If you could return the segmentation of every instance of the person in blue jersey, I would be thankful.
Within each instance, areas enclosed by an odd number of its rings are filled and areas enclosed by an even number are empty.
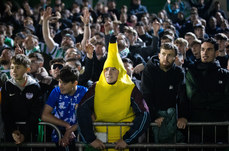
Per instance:
[[[87,88],[76,84],[78,84],[79,73],[78,70],[76,70],[68,66],[65,66],[60,70],[59,81],[58,87],[54,88],[49,97],[44,107],[44,109],[42,115],[42,120],[57,125],[61,131],[61,132],[63,136],[61,139],[58,139],[56,132],[53,132],[52,137],[52,141],[54,141],[57,145],[57,149],[60,150],[65,150],[64,146],[65,147],[68,146],[70,151],[71,150],[76,150],[74,142],[75,134],[72,132],[77,130],[77,125],[76,110],[78,106],[79,103],[84,95],[87,91]]]

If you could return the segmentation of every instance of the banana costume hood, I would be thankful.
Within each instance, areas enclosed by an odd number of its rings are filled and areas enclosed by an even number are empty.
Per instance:
[[[102,73],[101,74],[99,80],[96,85],[95,90],[95,98],[94,102],[95,120],[97,122],[132,122],[135,116],[133,110],[131,106],[131,100],[130,102],[132,90],[135,86],[128,75],[127,74],[120,56],[118,52],[117,43],[109,43],[107,60],[105,62]],[[103,70],[108,67],[115,67],[119,72],[118,78],[115,84],[108,84],[105,78],[104,72],[105,71]],[[111,126],[109,127],[108,128],[108,142],[114,142],[120,139],[120,128],[119,126],[113,127],[115,126]],[[99,126],[101,127],[96,127],[96,131],[101,132],[105,132],[107,131],[105,127]],[[129,127],[122,127],[122,137],[125,133],[125,132],[129,130]]]

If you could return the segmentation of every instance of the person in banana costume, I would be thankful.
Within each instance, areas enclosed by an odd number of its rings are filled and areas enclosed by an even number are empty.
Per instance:
[[[150,123],[150,118],[147,104],[145,102],[141,93],[140,92],[131,80],[131,79],[127,74],[120,56],[118,52],[116,37],[112,36],[109,43],[108,52],[108,56],[106,60],[104,65],[103,70],[100,76],[99,81],[94,84],[85,95],[78,107],[77,111],[77,115],[79,128],[79,132],[84,143],[88,144],[94,148],[102,150],[106,148],[104,143],[115,143],[115,148],[113,149],[109,148],[108,150],[118,150],[123,149],[127,150],[128,144],[131,144],[137,142],[138,137],[147,129]],[[97,126],[93,128],[92,122],[133,122],[133,126],[107,126]]]

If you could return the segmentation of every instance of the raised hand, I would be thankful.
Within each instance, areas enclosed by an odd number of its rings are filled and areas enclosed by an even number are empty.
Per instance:
[[[88,25],[90,22],[90,13],[88,9],[86,9],[88,8],[84,9],[83,14],[83,16],[80,16],[81,20],[84,24],[84,25]]]
[[[43,20],[46,21],[50,20],[52,16],[52,8],[50,7],[46,7],[48,8],[44,11],[43,16]]]
[[[108,32],[113,29],[113,23],[111,21],[107,20],[104,25],[105,33],[106,35],[110,33]]]
[[[24,54],[24,50],[17,44],[15,50],[15,55],[20,54]]]
[[[91,59],[93,58],[93,51],[95,50],[95,46],[88,41],[86,43],[85,50],[86,54],[87,52],[87,57]]]

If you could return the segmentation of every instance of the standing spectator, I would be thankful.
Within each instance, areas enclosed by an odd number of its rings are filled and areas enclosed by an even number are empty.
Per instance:
[[[218,61],[219,59],[220,66],[225,69],[226,69],[228,65],[228,59],[229,59],[227,54],[226,51],[226,43],[228,39],[228,38],[225,34],[221,33],[219,33],[215,35],[215,39],[216,39],[219,46],[218,52],[219,52],[217,57],[216,58]]]
[[[0,33],[0,54],[1,54],[5,46],[6,47],[8,46],[4,43],[5,41],[5,36],[4,35]]]
[[[215,17],[213,16],[211,16],[208,21],[206,32],[209,36],[209,37],[213,37],[214,39],[215,34],[219,33],[221,31],[220,27],[217,26],[217,21]]]
[[[215,1],[214,4],[214,8],[213,9],[209,14],[209,16],[215,16],[216,12],[220,12],[224,19],[227,19],[227,17],[224,11],[224,10],[221,9],[221,5],[219,1]]]
[[[9,47],[5,47],[2,52],[2,53],[0,57],[0,64],[1,64],[0,68],[1,72],[6,73],[6,74],[10,80],[11,77],[10,72],[10,63],[12,58],[14,54],[13,50]]]
[[[52,58],[55,58],[64,57],[65,53],[65,52],[68,48],[76,46],[75,45],[75,38],[73,35],[69,34],[67,34],[63,35],[61,43],[61,46],[60,46],[54,42],[53,38],[50,36],[49,25],[49,20],[53,17],[51,16],[52,10],[49,6],[45,12],[44,12],[42,29],[44,40],[50,51],[50,53],[52,56]],[[88,10],[85,10],[84,16],[81,20],[83,21],[85,26],[84,25],[85,30],[84,33],[84,37],[81,43],[84,49],[86,41],[87,38],[91,36],[90,35],[89,30],[90,30],[89,19],[90,16]]]
[[[31,62],[31,69],[30,71],[31,75],[41,83],[48,85],[50,85],[50,82],[51,84],[52,79],[48,74],[48,73],[44,67],[43,68],[44,60],[43,56],[39,53],[32,53],[28,56]]]
[[[136,29],[139,37],[140,38],[143,40],[145,46],[150,46],[152,42],[152,38],[153,39],[151,35],[149,35],[148,31],[147,33],[144,27],[144,23],[140,21],[140,23],[139,21],[136,25]]]
[[[197,39],[193,41],[191,45],[191,50],[195,58],[195,61],[200,59],[201,45],[201,41]]]
[[[177,53],[177,48],[174,44],[170,43],[166,43],[161,45],[160,52],[157,59],[157,56],[152,57],[148,62],[143,72],[142,79],[142,85],[141,85],[143,96],[147,103],[149,107],[151,118],[151,122],[156,122],[158,127],[162,127],[161,131],[163,131],[163,126],[165,129],[169,128],[170,130],[167,135],[165,139],[159,137],[159,138],[154,137],[154,142],[168,143],[174,142],[174,138],[177,127],[180,129],[185,129],[187,122],[187,116],[188,110],[187,101],[185,95],[185,84],[184,71],[179,67],[174,64]],[[172,127],[166,127],[166,122],[170,123],[167,125],[172,125]],[[153,136],[156,136],[156,132],[154,132]],[[176,106],[178,106],[178,110],[176,110]],[[168,112],[168,115],[163,112]],[[178,115],[175,113],[178,112]],[[178,119],[175,117],[178,116]]]
[[[215,59],[219,52],[218,49],[218,45],[215,39],[211,38],[210,39],[203,41],[201,45],[201,59],[193,64],[188,68],[188,72],[186,74],[186,82],[187,96],[189,100],[190,104],[190,122],[220,122],[228,120],[229,96],[228,88],[229,84],[229,72],[225,69],[221,68],[218,61]],[[227,142],[227,135],[225,135],[225,130],[226,132],[227,127],[221,127],[216,129],[217,133],[217,136],[214,135],[214,131],[215,127],[211,126],[212,127],[205,127],[203,133],[205,138],[201,141],[201,128],[199,127],[194,128],[191,132],[192,136],[190,141],[193,143],[202,142],[200,143],[207,143]],[[215,142],[215,137],[217,138]]]
[[[141,90],[141,80],[138,80],[134,75],[133,77],[134,71],[133,62],[128,58],[122,58],[123,63],[128,75],[129,75],[131,79],[139,90]]]
[[[52,81],[50,85],[50,93],[58,84],[58,80],[60,72],[60,70],[64,67],[65,63],[65,60],[62,58],[56,58],[58,59],[54,59],[50,61],[50,66],[51,70],[50,68],[49,73],[52,77]]]
[[[76,70],[68,66],[66,66],[60,70],[59,81],[59,86],[53,89],[47,101],[42,114],[42,120],[45,121],[52,123],[58,126],[63,136],[63,138],[58,142],[57,132],[56,134],[55,130],[52,135],[52,139],[56,144],[58,149],[60,150],[64,150],[65,149],[60,146],[68,146],[68,144],[71,151],[76,150],[74,138],[75,136],[73,132],[76,131],[77,127],[76,109],[77,109],[79,103],[84,95],[87,91],[87,88],[86,88],[82,86],[76,84],[78,84],[79,72]],[[54,114],[51,113],[53,112]]]
[[[196,35],[194,33],[190,32],[186,33],[184,38],[188,41],[188,51],[187,49],[186,54],[187,60],[192,61],[196,60],[195,59],[195,58],[192,53],[191,49],[191,45],[193,41],[197,39]]]
[[[166,7],[165,5],[167,13],[170,19],[174,22],[177,20],[177,15],[179,12],[183,12],[184,10],[184,2],[183,4],[182,0],[177,1],[179,2],[173,2],[171,5],[171,0],[167,0]]]
[[[205,32],[205,26],[200,24],[196,24],[194,27],[194,33],[199,40],[204,40],[209,38],[209,37]]]
[[[183,38],[179,38],[175,40],[174,43],[177,47],[178,49],[177,58],[176,56],[175,64],[178,66],[182,66],[183,63],[184,65],[184,60],[186,60],[186,52],[188,48],[188,41]]]
[[[22,54],[19,54],[11,58],[11,66],[10,70],[12,78],[6,82],[2,89],[2,115],[5,126],[5,133],[6,141],[15,142],[17,145],[25,141],[31,141],[31,131],[33,135],[32,141],[36,141],[36,135],[38,119],[40,117],[43,103],[40,98],[40,86],[31,76],[27,75],[30,67],[30,61],[28,57]],[[20,126],[18,130],[15,122],[22,122],[23,120],[27,124]]]
[[[137,139],[144,131],[148,127],[149,121],[149,114],[144,100],[140,92],[136,87],[127,74],[121,59],[118,53],[116,38],[112,37],[110,41],[107,60],[104,65],[103,72],[102,72],[98,82],[90,88],[81,102],[78,108],[77,113],[80,131],[83,141],[88,144],[97,149],[105,149],[105,145],[102,143],[112,143],[116,142],[115,149],[125,149],[128,144],[134,143]],[[133,125],[131,127],[127,126],[122,126],[121,133],[120,132],[120,127],[113,127],[108,126],[108,133],[107,133],[106,127],[101,127],[99,126],[95,127],[95,131],[93,130],[92,121],[99,122],[133,122]],[[98,136],[96,137],[95,133],[102,135],[107,134],[104,138]],[[92,115],[94,118],[93,120]]]
[[[144,14],[148,13],[147,8],[145,6],[141,5],[141,0],[132,0],[131,3],[131,4],[129,12],[130,15],[136,15],[137,17],[138,22]]]
[[[192,8],[193,6],[197,8],[198,9],[198,13],[200,17],[206,19],[207,17],[207,12],[209,11],[207,11],[211,5],[212,1],[213,0],[206,0],[208,1],[202,0],[198,0],[197,3],[195,3],[191,0],[189,0],[190,5],[191,3]]]

